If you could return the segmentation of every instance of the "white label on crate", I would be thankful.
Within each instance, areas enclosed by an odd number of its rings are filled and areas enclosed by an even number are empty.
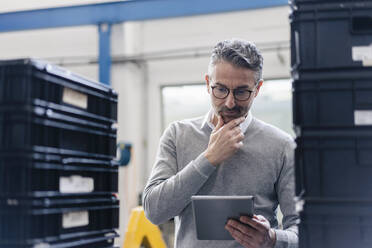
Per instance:
[[[372,110],[355,110],[354,113],[354,124],[357,125],[372,125]]]
[[[67,228],[71,228],[76,227],[85,226],[89,224],[89,215],[88,211],[77,211],[75,212],[68,212],[63,214],[62,217],[62,227],[66,229]]]
[[[73,175],[69,177],[60,177],[59,184],[59,189],[61,193],[81,193],[92,192],[94,189],[94,180],[93,178],[78,176],[80,175]]]
[[[76,106],[82,108],[87,109],[88,101],[88,96],[75,90],[65,87],[63,93],[63,99],[62,97],[63,102]]]
[[[36,244],[32,247],[35,248],[50,248],[50,245],[47,243],[39,243],[37,244]]]
[[[352,59],[355,61],[362,61],[363,66],[372,66],[372,44],[369,46],[356,46],[352,47]]]
[[[364,67],[368,67],[372,66],[372,59],[368,60],[364,60],[363,59],[362,64]]]

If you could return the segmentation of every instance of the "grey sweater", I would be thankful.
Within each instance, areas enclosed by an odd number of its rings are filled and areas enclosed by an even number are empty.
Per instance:
[[[291,137],[277,128],[254,118],[246,130],[243,147],[232,156],[216,167],[210,164],[203,154],[207,147],[212,129],[200,118],[175,122],[168,127],[161,138],[154,167],[143,194],[143,204],[146,216],[152,222],[157,225],[175,217],[175,247],[179,248],[214,247],[212,248],[243,247],[235,241],[215,241],[197,240],[191,205],[191,195],[255,195],[255,214],[265,216],[275,230],[277,238],[276,247],[298,247],[298,232],[296,224],[298,216],[295,210],[294,195],[294,178],[293,157],[294,143]],[[279,203],[283,214],[283,230],[277,229],[276,210]]]

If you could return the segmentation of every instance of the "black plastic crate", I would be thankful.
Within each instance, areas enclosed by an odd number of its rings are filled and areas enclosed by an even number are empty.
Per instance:
[[[15,107],[7,107],[3,106],[0,111],[0,150],[17,150],[32,149],[35,147],[50,147],[59,149],[71,154],[78,152],[84,152],[90,154],[96,154],[100,155],[104,158],[112,158],[116,156],[116,129],[103,129],[100,127],[93,127],[96,123],[73,118],[51,111],[50,109],[39,106]]]
[[[114,231],[119,225],[119,202],[115,197],[95,198],[84,197],[74,198],[46,198],[42,199],[0,198],[0,239],[3,244],[32,244],[54,242],[58,242],[75,238],[81,238],[90,235],[96,235]]]
[[[103,233],[99,235],[95,235],[85,236],[78,238],[60,241],[52,242],[42,242],[31,244],[16,242],[11,243],[7,243],[0,241],[0,246],[3,248],[76,248],[110,248],[114,247],[114,239],[120,236],[115,232],[109,232],[107,233]]]
[[[299,247],[304,248],[348,248],[352,247],[363,248],[368,248],[372,247],[372,202],[341,201],[327,201],[307,200],[304,205],[304,209],[300,214],[301,222],[299,226]]]
[[[104,117],[112,122],[117,121],[117,94],[114,90],[107,86],[73,73],[60,67],[49,64],[45,61],[33,59],[21,59],[15,60],[0,61],[0,104],[27,103],[31,103],[34,99],[38,99],[65,106],[100,117]]]
[[[88,112],[77,109],[69,106],[61,105],[46,101],[38,99],[34,99],[31,103],[27,104],[6,104],[0,105],[1,109],[5,108],[6,109],[12,108],[16,110],[18,108],[26,108],[32,106],[37,107],[41,107],[47,109],[48,114],[51,118],[55,118],[62,117],[73,122],[85,123],[83,124],[97,128],[108,130],[108,129],[112,129],[115,124],[108,118],[88,113]]]
[[[20,104],[16,103],[12,104],[0,104],[0,112],[9,112],[10,114],[15,113],[19,111],[30,111],[34,113],[39,116],[48,117],[49,119],[53,119],[70,123],[81,125],[99,130],[106,132],[115,133],[116,130],[115,125],[106,118],[101,117],[94,115],[66,106],[60,105],[37,99],[35,99],[29,104]]]
[[[67,158],[63,159],[59,156],[50,156],[48,160],[46,154],[20,153],[22,154],[10,153],[0,154],[0,197],[38,197],[76,195],[106,195],[118,192],[118,163],[115,161],[110,161],[80,158]]]
[[[319,130],[310,130],[302,129],[299,137],[296,138],[297,146],[295,152],[296,192],[297,195],[302,195],[306,197],[340,198],[351,199],[372,199],[372,128],[365,128],[363,129],[341,129]]]
[[[362,2],[353,2],[318,4],[306,4],[300,5],[290,14],[291,24],[291,65],[293,70],[323,69],[367,67],[372,66],[372,2],[368,1]]]
[[[314,71],[310,73],[301,73],[299,79],[293,81],[293,121],[294,125],[304,127],[322,128],[335,127],[348,127],[372,126],[372,68],[368,70],[344,70]]]
[[[118,162],[116,159],[112,160],[111,157],[109,159],[105,156],[98,154],[92,154],[83,152],[66,150],[50,147],[43,147],[35,146],[31,149],[0,149],[0,156],[11,156],[15,154],[32,154],[33,159],[40,160],[50,161],[52,162],[57,161],[61,161],[65,165],[73,165],[77,163],[83,165],[84,163],[90,166],[94,166],[100,168],[110,166],[109,164],[117,164]]]

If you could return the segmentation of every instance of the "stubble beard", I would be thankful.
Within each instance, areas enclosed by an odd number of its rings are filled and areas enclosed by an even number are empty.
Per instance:
[[[221,116],[225,124],[226,124],[232,120],[243,116],[247,116],[249,109],[249,107],[247,107],[235,106],[234,108],[230,109],[225,106],[221,107],[222,108],[217,109],[217,114]]]

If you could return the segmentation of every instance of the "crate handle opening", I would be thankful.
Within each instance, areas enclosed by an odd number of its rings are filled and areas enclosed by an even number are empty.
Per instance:
[[[352,31],[355,33],[372,33],[372,17],[368,16],[355,16],[357,17],[352,17]]]
[[[301,63],[300,58],[300,40],[299,33],[298,31],[294,31],[294,37],[295,53],[295,62],[293,66],[292,67],[293,70],[297,70],[299,67]]]

